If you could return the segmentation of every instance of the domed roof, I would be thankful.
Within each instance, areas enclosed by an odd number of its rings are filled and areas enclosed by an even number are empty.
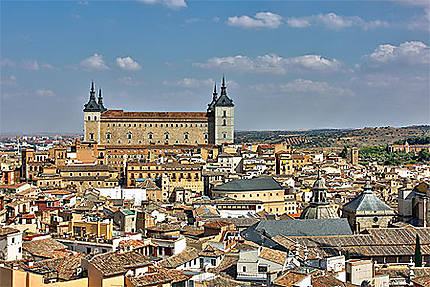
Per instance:
[[[353,213],[362,212],[369,212],[384,211],[390,213],[394,213],[393,209],[375,195],[368,181],[362,193],[361,193],[349,202],[344,205],[342,209],[352,211]]]
[[[325,189],[323,190],[327,189],[326,185],[325,184],[325,180],[322,176],[321,178],[319,173],[317,179],[314,183],[313,185],[313,189],[318,189],[320,190]]]
[[[329,204],[325,205],[318,205],[312,204],[305,208],[300,217],[302,219],[324,219],[339,218],[337,211],[335,206]]]

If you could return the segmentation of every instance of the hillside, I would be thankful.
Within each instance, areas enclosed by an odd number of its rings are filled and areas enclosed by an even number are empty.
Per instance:
[[[409,138],[430,136],[430,125],[422,126],[412,126],[396,128],[397,127],[383,127],[356,129],[330,129],[318,130],[296,131],[237,131],[235,135],[237,143],[277,143],[285,140],[288,143],[298,148],[303,147],[332,147],[353,146],[360,147],[374,145],[385,145],[392,144],[397,141]]]

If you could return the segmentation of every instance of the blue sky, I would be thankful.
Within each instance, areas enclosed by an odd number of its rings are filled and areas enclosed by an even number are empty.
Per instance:
[[[219,1],[143,0],[137,1],[1,1],[1,72],[0,133],[61,132],[82,132],[82,108],[88,97],[89,84],[92,79],[103,91],[105,105],[111,109],[177,111],[203,111],[210,99],[214,80],[219,83],[224,72],[228,82],[228,93],[236,105],[236,128],[240,130],[327,128],[341,128],[394,125],[428,124],[430,119],[430,71],[430,9],[428,1]]]

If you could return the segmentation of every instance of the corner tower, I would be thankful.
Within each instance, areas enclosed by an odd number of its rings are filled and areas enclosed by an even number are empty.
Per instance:
[[[219,97],[217,97],[216,84],[214,90],[212,102],[208,105],[209,125],[209,142],[217,145],[225,143],[234,143],[234,106],[233,102],[227,95],[227,90],[225,82],[225,77],[223,76],[221,89],[221,93]]]
[[[103,105],[102,102],[101,89],[99,95],[99,103],[97,103],[96,98],[96,94],[94,86],[94,82],[91,83],[90,96],[89,101],[84,106],[84,142],[91,142],[98,143],[100,138],[100,119],[101,113],[106,110]]]

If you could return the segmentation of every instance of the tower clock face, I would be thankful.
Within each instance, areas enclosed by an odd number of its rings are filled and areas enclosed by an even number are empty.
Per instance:
[[[377,222],[378,221],[378,217],[375,216],[373,219],[374,222]]]

